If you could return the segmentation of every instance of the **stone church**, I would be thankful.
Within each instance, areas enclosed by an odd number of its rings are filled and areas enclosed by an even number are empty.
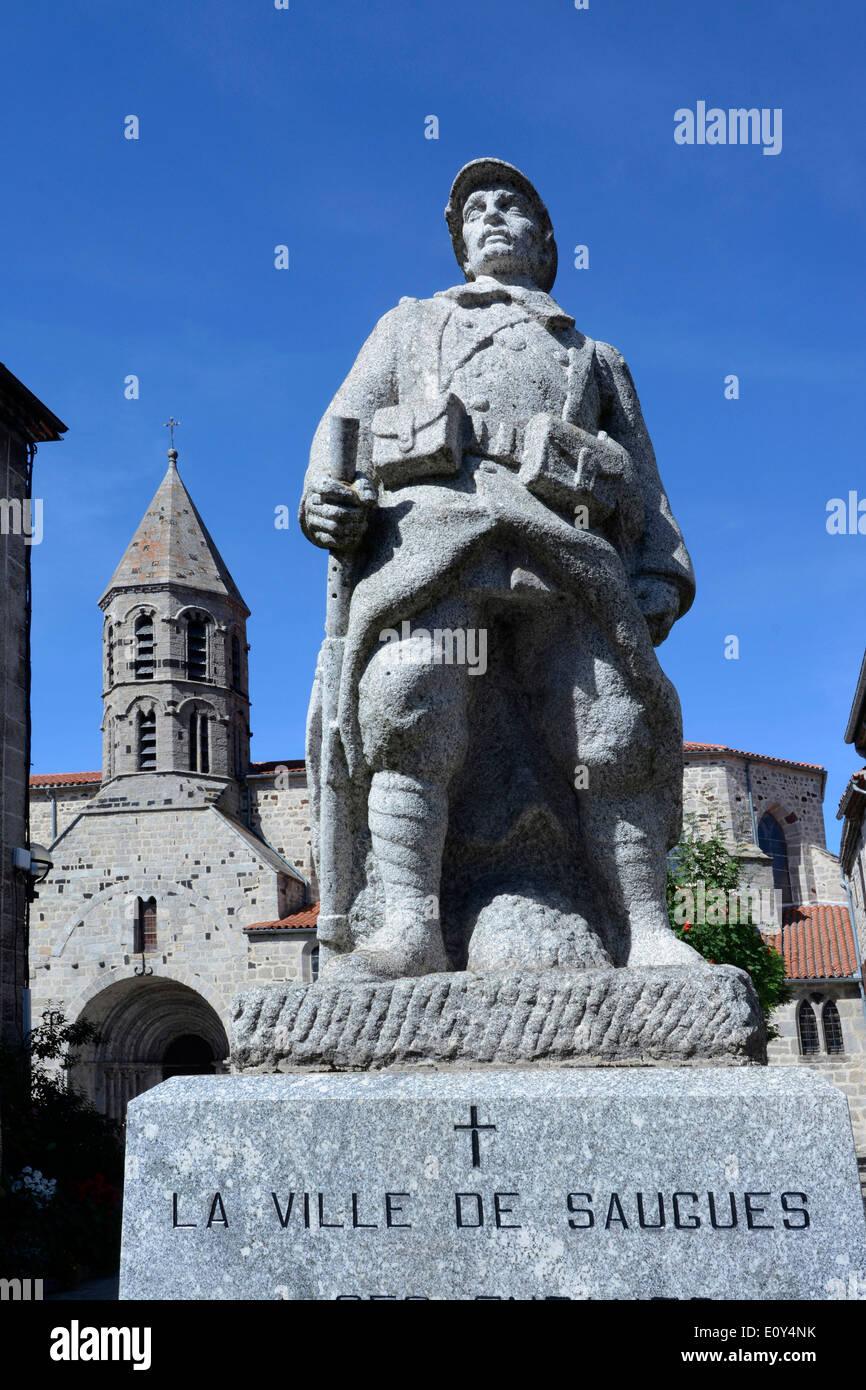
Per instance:
[[[317,970],[313,884],[303,763],[249,765],[248,609],[180,477],[173,448],[167,472],[100,600],[103,619],[103,771],[32,778],[30,833],[50,846],[54,867],[31,914],[31,981],[33,1018],[51,1006],[98,1025],[102,1039],[84,1054],[73,1080],[104,1110],[120,1118],[129,1098],[175,1072],[213,1071],[226,1063],[231,997],[253,980],[312,979]]]
[[[317,975],[316,893],[304,761],[249,762],[248,609],[178,474],[176,450],[170,449],[167,473],[100,600],[103,620],[103,770],[31,777],[32,837],[50,846],[54,866],[31,917],[31,979],[34,1019],[51,1006],[99,1025],[100,1041],[83,1054],[72,1080],[102,1109],[121,1119],[128,1099],[173,1074],[226,1068],[232,995],[254,981],[313,980]],[[818,1066],[848,1093],[859,1151],[866,1154],[866,1015],[853,910],[838,859],[826,850],[823,809],[826,774],[821,767],[709,744],[685,744],[684,810],[702,825],[717,824],[742,865],[742,879],[773,905],[761,926],[767,940],[782,949],[795,998],[776,1015],[781,1037],[770,1045],[772,1064]]]

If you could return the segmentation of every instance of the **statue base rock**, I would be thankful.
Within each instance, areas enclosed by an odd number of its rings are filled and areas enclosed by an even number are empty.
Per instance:
[[[326,977],[311,985],[290,984],[255,988],[236,997],[233,1006],[232,1065],[239,1072],[271,1072],[307,1068],[318,1070],[364,1070],[423,1064],[443,1066],[701,1065],[744,1066],[766,1062],[765,1028],[749,977],[733,967],[721,966],[698,970],[688,967],[529,971],[478,974],[457,971],[377,983],[328,982]]]

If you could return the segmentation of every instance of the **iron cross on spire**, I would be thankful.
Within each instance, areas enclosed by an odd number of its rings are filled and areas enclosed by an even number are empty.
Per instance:
[[[178,426],[180,422],[175,420],[171,415],[169,421],[165,422],[164,427],[168,427],[170,431],[171,448],[174,448],[174,428]]]

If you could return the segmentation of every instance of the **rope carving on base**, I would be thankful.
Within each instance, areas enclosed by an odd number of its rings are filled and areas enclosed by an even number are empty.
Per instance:
[[[482,976],[465,972],[441,973],[380,983],[290,984],[253,989],[236,997],[233,1004],[232,1066],[238,1072],[271,1072],[299,1068],[362,1070],[419,1063],[519,1065],[534,1064],[701,1064],[744,1065],[766,1063],[765,1027],[751,982],[733,966],[698,972],[684,966],[658,969],[516,972]]]

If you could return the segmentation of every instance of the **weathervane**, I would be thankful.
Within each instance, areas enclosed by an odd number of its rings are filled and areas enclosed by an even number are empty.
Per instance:
[[[174,419],[171,415],[169,421],[165,422],[164,427],[168,427],[170,430],[171,448],[174,449],[174,428],[178,426],[180,422]]]

